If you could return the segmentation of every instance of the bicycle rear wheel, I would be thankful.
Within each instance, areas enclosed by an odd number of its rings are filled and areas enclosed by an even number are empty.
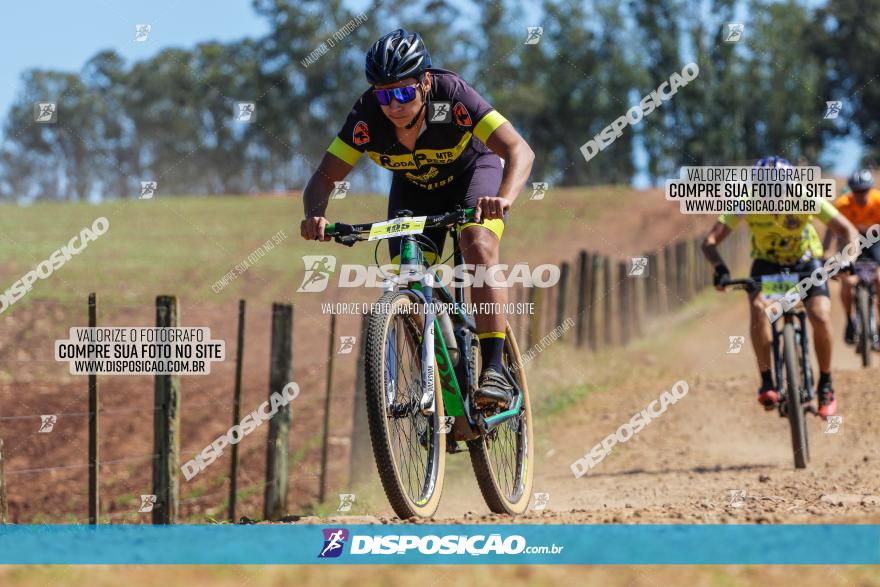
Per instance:
[[[859,350],[862,360],[862,364],[865,368],[870,367],[871,361],[872,344],[873,332],[870,319],[871,313],[869,292],[866,287],[860,286],[856,288],[857,296],[857,311],[859,330],[860,330],[858,340]]]
[[[418,299],[404,292],[387,292],[379,299],[378,310],[370,316],[367,333],[365,361],[367,412],[372,446],[380,478],[387,497],[395,513],[402,519],[433,516],[439,504],[444,478],[446,450],[446,435],[441,432],[444,408],[440,382],[435,368],[435,412],[429,416],[421,414],[420,401],[423,390],[421,371],[420,343],[424,313],[416,313],[413,308]]]
[[[809,457],[806,424],[803,406],[801,400],[801,391],[802,373],[801,366],[797,359],[797,350],[794,325],[786,322],[783,329],[783,351],[786,381],[785,386],[788,417],[791,430],[791,435],[795,466],[797,468],[806,468]]]
[[[504,366],[515,379],[523,397],[519,414],[503,423],[486,435],[467,442],[473,468],[483,497],[492,512],[513,515],[523,514],[529,506],[534,473],[533,460],[534,448],[532,415],[524,365],[512,330],[508,323],[502,357]]]

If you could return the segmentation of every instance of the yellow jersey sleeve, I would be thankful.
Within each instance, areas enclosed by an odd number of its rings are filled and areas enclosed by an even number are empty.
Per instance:
[[[820,209],[818,216],[820,221],[826,224],[834,217],[839,214],[839,210],[830,202],[824,199],[821,204]]]
[[[741,218],[735,214],[725,213],[718,217],[717,221],[733,229],[737,226]]]

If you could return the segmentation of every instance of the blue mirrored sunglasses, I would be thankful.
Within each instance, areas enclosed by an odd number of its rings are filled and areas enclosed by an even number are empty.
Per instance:
[[[404,104],[410,102],[416,98],[416,89],[418,84],[390,89],[377,89],[373,91],[380,105],[386,106],[390,104],[392,99],[396,99],[400,104]]]

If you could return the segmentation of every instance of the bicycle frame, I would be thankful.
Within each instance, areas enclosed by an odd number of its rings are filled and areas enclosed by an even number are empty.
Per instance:
[[[432,363],[429,359],[433,354],[436,361],[446,415],[456,417],[464,415],[469,425],[469,431],[457,426],[459,437],[455,440],[466,440],[477,437],[481,431],[487,432],[517,415],[522,407],[522,392],[508,370],[506,374],[516,393],[516,401],[507,411],[488,417],[472,412],[465,391],[479,375],[471,372],[471,338],[476,329],[475,321],[464,309],[464,286],[459,282],[454,283],[454,295],[428,271],[418,271],[422,275],[417,279],[409,280],[406,288],[419,298],[426,308],[422,337],[425,344],[421,345],[422,375],[425,382],[425,395],[431,393],[430,404],[433,408],[434,378]],[[415,275],[414,267],[423,268],[427,266],[416,238],[412,234],[401,236],[399,278],[386,282],[386,291],[392,289],[408,276]],[[455,304],[456,311],[449,314],[453,324],[453,332],[461,354],[458,364],[453,366],[432,304],[436,288],[438,300]],[[458,231],[452,228],[454,266],[463,266],[464,260],[459,247]],[[427,399],[423,397],[423,405]]]

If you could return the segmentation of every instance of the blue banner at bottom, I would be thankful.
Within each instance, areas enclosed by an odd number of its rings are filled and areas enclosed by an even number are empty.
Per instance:
[[[629,564],[816,564],[820,552],[822,564],[880,564],[880,525],[437,525],[263,525],[210,525],[146,526],[134,525],[100,526],[66,525],[0,525],[0,564]]]

